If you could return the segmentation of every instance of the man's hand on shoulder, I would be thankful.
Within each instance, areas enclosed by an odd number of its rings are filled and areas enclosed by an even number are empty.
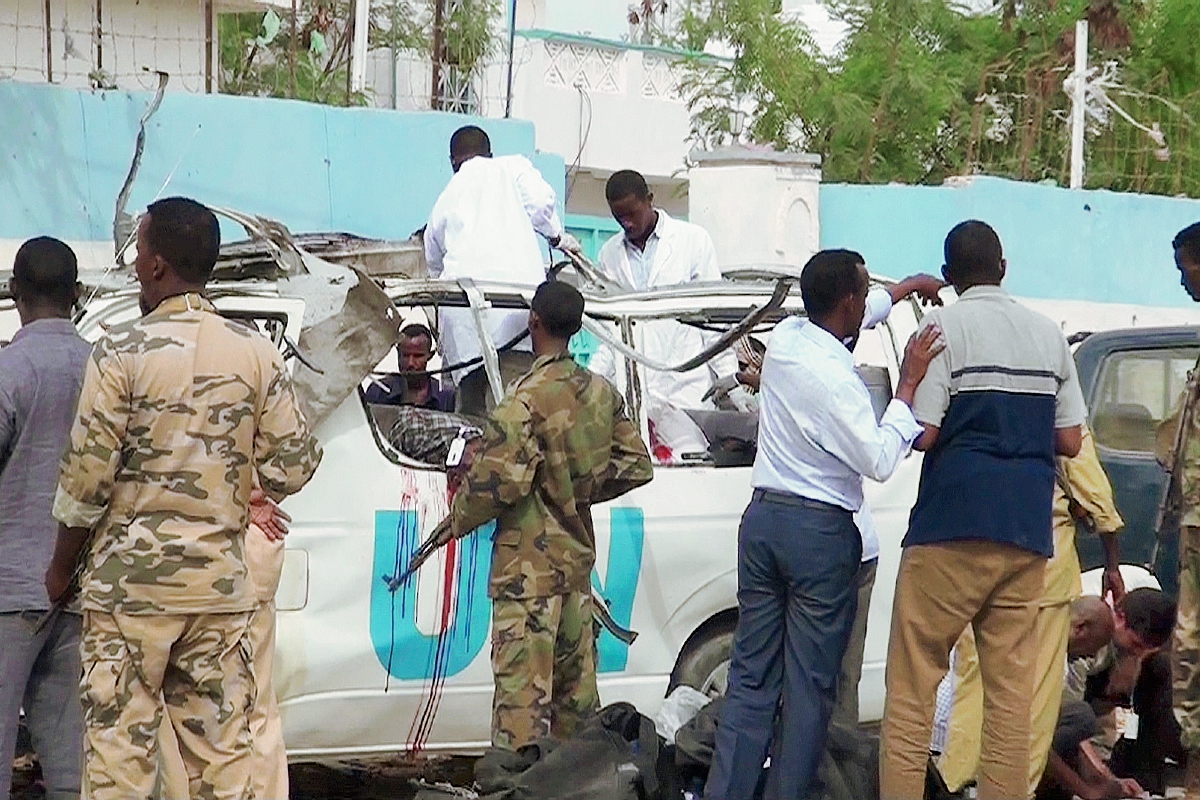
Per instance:
[[[911,407],[917,387],[924,378],[933,359],[945,349],[946,343],[939,326],[935,323],[926,326],[910,338],[905,350],[905,354],[901,365],[899,382],[896,393],[896,399],[900,400]]]

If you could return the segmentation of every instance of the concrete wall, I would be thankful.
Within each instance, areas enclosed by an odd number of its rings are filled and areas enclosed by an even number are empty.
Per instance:
[[[706,228],[712,237],[722,270],[763,267],[787,270],[805,263],[819,247],[819,215],[820,179],[819,158],[810,154],[777,152],[738,146],[695,154],[696,166],[690,170],[690,220]]]
[[[449,176],[448,137],[458,127],[472,121],[488,129],[496,153],[535,153],[533,125],[515,120],[480,120],[440,113],[409,114],[367,109],[341,109],[291,101],[220,96],[168,95],[149,126],[142,168],[131,198],[130,210],[138,210],[160,193],[192,195],[210,204],[228,206],[277,218],[295,230],[343,230],[374,237],[404,238],[422,224]],[[138,121],[151,97],[143,93],[70,91],[53,87],[0,84],[0,216],[0,240],[49,233],[76,241],[110,239],[115,200],[133,153]],[[562,159],[546,156],[537,158],[552,183],[563,190]]]
[[[276,218],[295,231],[344,231],[371,237],[404,239],[422,225],[450,174],[448,137],[459,126],[473,120],[489,131],[496,152],[529,154],[562,197],[564,165],[558,156],[534,153],[534,127],[527,122],[471,119],[449,114],[408,114],[367,109],[339,109],[291,101],[177,94],[168,96],[150,124],[142,166],[128,208],[137,213],[157,196],[188,195],[212,205],[225,206]],[[0,269],[7,269],[20,242],[35,235],[54,235],[73,244],[85,268],[105,267],[113,259],[112,226],[116,198],[132,157],[138,121],[151,97],[143,93],[73,91],[54,87],[0,83],[0,228]],[[244,238],[245,233],[231,224],[224,229],[226,239]]]
[[[821,247],[848,247],[863,252],[872,271],[898,278],[921,270],[937,274],[943,262],[942,246],[946,233],[958,222],[976,217],[996,227],[1004,245],[1009,267],[1006,287],[1014,294],[1043,301],[1073,301],[1056,304],[1072,317],[1098,312],[1078,304],[1110,303],[1104,313],[1124,325],[1168,324],[1180,320],[1173,308],[1190,320],[1195,316],[1194,304],[1181,289],[1170,243],[1177,231],[1200,219],[1200,201],[1099,191],[1077,191],[979,176],[944,187],[822,185],[820,199]]]

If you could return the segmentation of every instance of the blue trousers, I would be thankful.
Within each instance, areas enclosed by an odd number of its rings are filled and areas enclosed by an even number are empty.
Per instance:
[[[714,758],[704,795],[713,800],[752,800],[769,748],[773,745],[765,798],[802,799],[813,788],[835,700],[840,667],[855,617],[862,538],[849,511],[799,497],[757,490],[743,517],[739,535],[739,616],[734,641],[726,702],[717,729]],[[782,711],[778,734],[772,743],[775,717],[782,696]]]

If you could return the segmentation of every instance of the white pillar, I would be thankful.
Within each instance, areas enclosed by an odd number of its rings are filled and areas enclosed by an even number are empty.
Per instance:
[[[1085,19],[1077,21],[1075,32],[1075,59],[1072,101],[1070,168],[1070,188],[1079,189],[1083,187],[1084,169],[1084,149],[1087,57],[1088,31],[1088,23]]]
[[[350,70],[351,74],[351,90],[358,92],[365,90],[365,77],[368,47],[370,0],[355,0],[354,10],[355,14],[353,33]]]
[[[820,156],[806,153],[785,153],[734,146],[710,151],[692,151],[691,158],[695,165],[689,172],[689,220],[705,228],[713,238],[722,271],[752,268],[798,271],[819,248],[819,216]]]

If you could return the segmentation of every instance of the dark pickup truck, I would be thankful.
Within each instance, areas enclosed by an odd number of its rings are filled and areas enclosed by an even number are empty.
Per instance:
[[[1080,382],[1089,410],[1089,421],[1102,462],[1113,486],[1117,506],[1126,524],[1122,539],[1123,562],[1143,566],[1155,574],[1165,592],[1176,595],[1178,578],[1178,530],[1165,531],[1160,543],[1156,534],[1157,515],[1169,477],[1154,456],[1159,425],[1173,413],[1184,391],[1188,376],[1200,354],[1200,326],[1124,329],[1092,334],[1083,339],[1075,353]],[[1104,565],[1101,545],[1095,537],[1078,537],[1077,546],[1084,571]]]

